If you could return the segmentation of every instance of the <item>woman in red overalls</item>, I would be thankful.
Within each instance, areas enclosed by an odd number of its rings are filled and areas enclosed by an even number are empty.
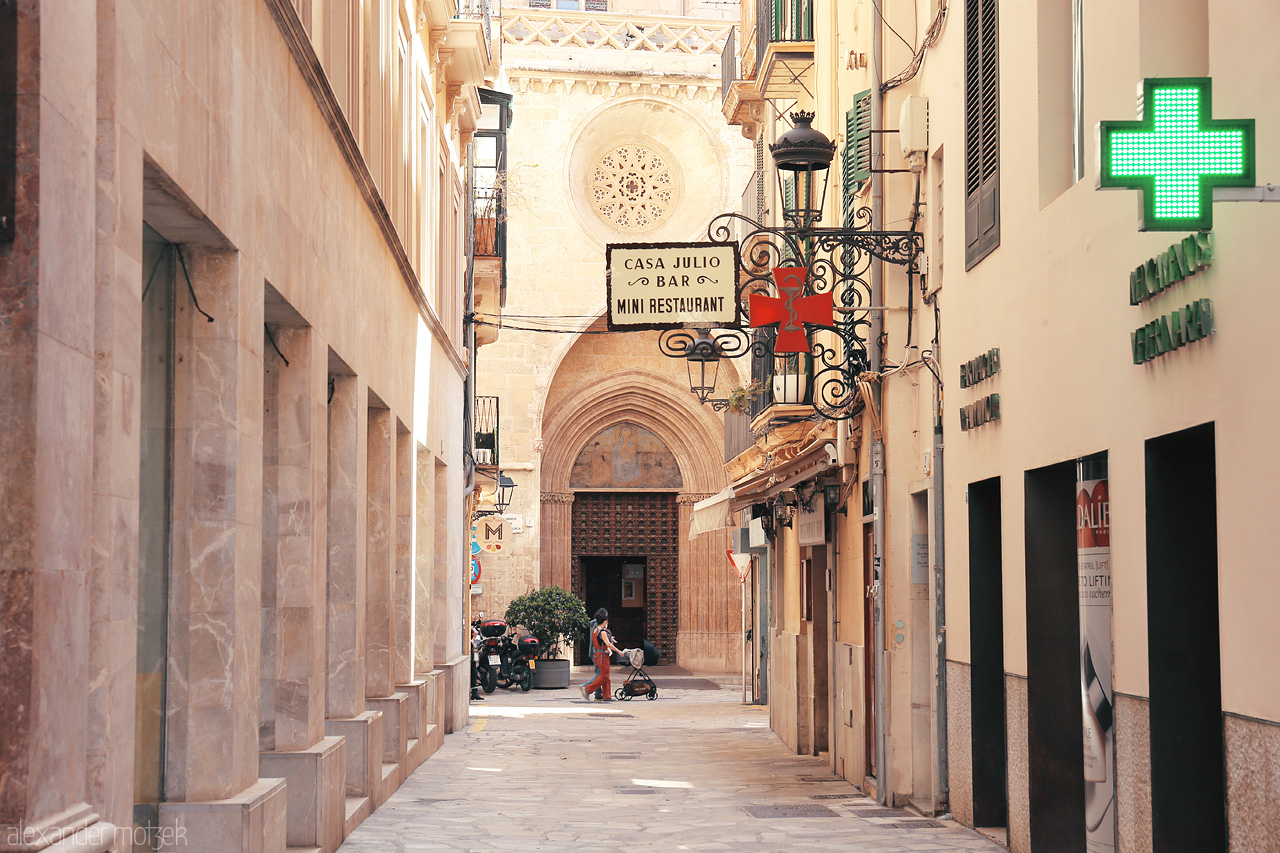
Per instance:
[[[610,687],[610,655],[621,651],[613,644],[611,636],[607,630],[608,613],[602,608],[600,612],[603,616],[591,636],[593,659],[601,672],[590,682],[580,688],[584,699],[590,701],[591,694],[598,689],[602,689],[602,701],[609,701],[613,700]]]

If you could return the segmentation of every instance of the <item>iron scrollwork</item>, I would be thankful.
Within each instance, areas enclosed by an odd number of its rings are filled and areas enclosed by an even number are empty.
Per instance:
[[[867,340],[872,306],[870,276],[872,258],[905,267],[910,280],[919,274],[923,247],[922,234],[912,231],[870,231],[871,209],[863,207],[855,211],[849,228],[803,228],[763,225],[739,213],[725,213],[713,218],[707,229],[711,242],[738,242],[743,265],[737,295],[745,314],[750,294],[770,295],[773,287],[772,271],[775,267],[804,266],[809,271],[802,295],[833,293],[836,311],[834,328],[810,335],[814,410],[828,420],[844,420],[854,415],[859,376],[870,368]],[[670,330],[662,334],[659,345],[663,353],[672,357],[738,357],[750,348],[755,359],[773,357],[769,341],[753,340],[741,329],[722,328],[700,337],[692,330]],[[727,401],[706,399],[718,412],[727,406]]]

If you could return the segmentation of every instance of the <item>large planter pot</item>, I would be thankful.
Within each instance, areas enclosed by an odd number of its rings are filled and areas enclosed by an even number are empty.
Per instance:
[[[802,372],[794,374],[776,374],[772,380],[774,402],[780,404],[798,404],[803,402],[807,389],[808,376]]]
[[[567,688],[570,683],[570,661],[566,659],[552,659],[548,660],[537,660],[532,681],[532,687],[538,689],[560,689]]]

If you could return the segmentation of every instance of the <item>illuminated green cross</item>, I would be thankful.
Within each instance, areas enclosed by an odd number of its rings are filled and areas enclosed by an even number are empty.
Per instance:
[[[1100,121],[1099,188],[1137,188],[1143,191],[1143,230],[1209,230],[1212,226],[1212,194],[1214,186],[1254,186],[1254,120],[1211,120],[1211,78],[1149,78],[1144,81],[1144,118],[1140,121]]]

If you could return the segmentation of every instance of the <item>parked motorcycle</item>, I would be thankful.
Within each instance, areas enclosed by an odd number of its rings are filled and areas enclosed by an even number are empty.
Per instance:
[[[508,664],[505,677],[499,677],[498,687],[512,687],[519,686],[524,693],[531,689],[533,673],[536,667],[536,659],[540,646],[539,642],[535,637],[529,636],[514,640],[512,635],[508,635],[504,638],[504,650]]]
[[[510,671],[510,660],[506,653],[504,639],[507,629],[506,623],[501,620],[481,620],[478,627],[481,637],[478,653],[477,669],[480,685],[485,693],[493,693],[499,682],[499,678],[507,679]]]

